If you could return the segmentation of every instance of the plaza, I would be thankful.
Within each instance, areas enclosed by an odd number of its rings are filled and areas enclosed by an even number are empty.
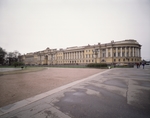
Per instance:
[[[150,107],[150,101],[149,97],[150,89],[150,66],[146,64],[145,69],[139,68],[117,68],[104,70],[103,72],[99,72],[92,75],[68,84],[59,87],[49,91],[40,94],[9,105],[0,108],[1,118],[22,118],[26,117],[31,118],[41,118],[45,117],[49,118],[53,117],[54,118],[84,118],[82,117],[90,118],[92,117],[97,118],[101,117],[106,118],[118,117],[143,118],[148,118],[150,115],[149,111]],[[91,71],[86,70],[89,72]]]

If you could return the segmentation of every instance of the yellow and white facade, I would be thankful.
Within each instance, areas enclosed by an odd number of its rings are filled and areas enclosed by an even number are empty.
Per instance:
[[[48,48],[42,51],[35,52],[31,53],[27,53],[26,55],[22,55],[22,59],[25,64],[34,65],[47,65],[66,64],[83,64],[96,63],[119,64],[127,64],[136,63],[141,61],[141,46],[137,41],[132,39],[127,39],[129,40],[115,41],[117,42],[111,41],[110,43],[102,44],[99,43],[95,45],[91,45],[76,47],[78,46],[72,47],[70,47],[65,49],[61,49],[57,50],[58,49],[52,49]]]

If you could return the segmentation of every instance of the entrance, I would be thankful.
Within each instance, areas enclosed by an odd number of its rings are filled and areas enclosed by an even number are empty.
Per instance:
[[[46,55],[45,58],[45,65],[48,65],[48,55]]]

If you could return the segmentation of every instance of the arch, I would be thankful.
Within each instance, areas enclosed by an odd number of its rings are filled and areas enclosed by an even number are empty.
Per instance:
[[[45,65],[48,65],[48,55],[45,55]]]
[[[101,62],[105,62],[105,59],[102,59]]]

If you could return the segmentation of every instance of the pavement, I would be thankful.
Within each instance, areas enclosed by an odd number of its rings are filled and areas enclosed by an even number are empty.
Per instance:
[[[17,70],[21,70],[21,68],[0,68],[0,72],[13,71]]]
[[[71,83],[58,88],[27,99],[18,102],[4,107],[0,108],[0,118],[149,118],[150,116],[150,66],[146,64],[145,69],[139,68],[119,68],[109,69],[105,71],[91,76]]]

